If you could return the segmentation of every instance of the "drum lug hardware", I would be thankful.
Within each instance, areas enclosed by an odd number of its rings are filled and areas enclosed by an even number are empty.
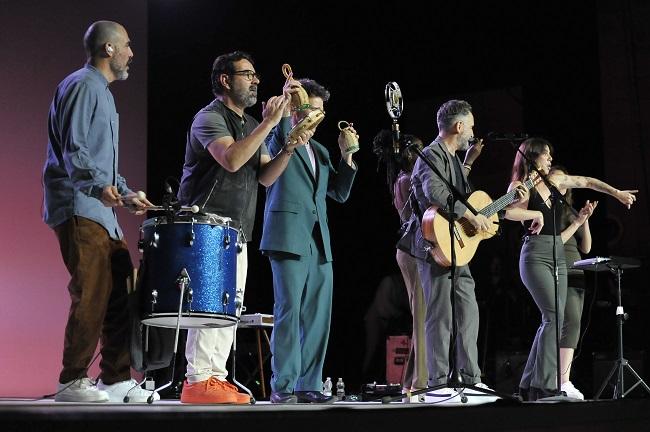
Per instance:
[[[151,301],[152,305],[155,305],[157,303],[158,291],[154,289],[153,289],[151,293],[151,297],[152,297]]]
[[[187,239],[188,246],[193,246],[195,238],[195,234],[194,231],[193,231],[188,234]]]
[[[157,248],[158,246],[159,237],[160,237],[158,233],[156,232],[154,232],[152,241],[150,242],[150,246]]]
[[[244,312],[246,311],[246,307],[242,304],[242,301],[238,298],[236,296],[235,303],[235,307],[237,316],[240,316],[242,312]]]
[[[180,275],[177,277],[176,282],[179,286],[179,289],[181,285],[187,287],[190,281],[191,283],[191,278],[190,278],[186,268],[182,268]]]
[[[224,306],[228,305],[229,301],[229,297],[230,297],[229,293],[223,293],[222,302],[223,306]]]
[[[144,229],[141,228],[139,231],[139,237],[138,244],[137,242],[139,252],[142,253],[144,252],[145,243],[144,238]]]
[[[188,287],[188,290],[186,294],[186,303],[187,303],[191,304],[193,300],[193,291],[191,287]]]
[[[230,245],[231,241],[230,235],[231,234],[227,233],[224,238],[224,245],[225,249],[228,249]]]

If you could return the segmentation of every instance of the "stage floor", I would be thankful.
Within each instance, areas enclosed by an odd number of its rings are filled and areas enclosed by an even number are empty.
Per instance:
[[[392,431],[401,432],[405,427],[412,428],[422,427],[432,431],[450,427],[457,431],[650,431],[650,399],[635,399],[574,402],[534,402],[516,403],[504,400],[478,405],[448,405],[421,403],[340,402],[330,405],[301,404],[293,405],[273,405],[266,401],[246,406],[220,405],[188,405],[172,400],[164,400],[151,404],[97,404],[55,403],[52,399],[38,400],[0,399],[0,431],[100,431],[123,432],[137,428],[141,431],[193,430],[246,431],[331,431],[341,432]]]

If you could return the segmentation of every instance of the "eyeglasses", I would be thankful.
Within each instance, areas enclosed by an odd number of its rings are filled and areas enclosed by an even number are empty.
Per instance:
[[[253,79],[257,79],[258,81],[261,79],[261,75],[258,73],[254,71],[250,70],[244,70],[240,71],[236,71],[228,75],[239,75],[244,77],[249,81],[253,81]]]

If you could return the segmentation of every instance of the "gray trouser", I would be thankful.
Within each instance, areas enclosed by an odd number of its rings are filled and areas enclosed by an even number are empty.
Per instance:
[[[407,289],[412,317],[412,329],[411,346],[408,359],[405,367],[404,374],[403,387],[411,389],[422,389],[428,387],[428,376],[426,360],[425,327],[425,311],[424,294],[417,267],[417,259],[397,248],[396,259]]]
[[[451,290],[450,269],[418,259],[417,264],[424,292],[426,311],[425,327],[427,354],[427,364],[429,375],[429,386],[446,384],[449,371],[449,359],[452,330]],[[457,331],[455,350],[456,369],[460,372],[464,383],[471,384],[479,383],[481,373],[478,363],[478,354],[477,345],[479,322],[479,311],[474,290],[475,285],[468,266],[457,267],[457,280],[455,308],[456,313]]]
[[[584,288],[569,286],[568,285],[566,302],[564,312],[564,317],[560,345],[561,348],[577,348],[579,340],[582,313],[584,302],[585,291]]]
[[[534,339],[520,383],[520,387],[526,389],[530,387],[549,390],[557,388],[556,319],[562,329],[567,290],[567,279],[564,250],[560,236],[556,236],[556,243],[558,274],[558,291],[559,313],[556,313],[555,302],[555,291],[553,263],[553,236],[549,235],[527,236],[522,247],[519,264],[521,279],[532,296],[542,315],[542,321]]]

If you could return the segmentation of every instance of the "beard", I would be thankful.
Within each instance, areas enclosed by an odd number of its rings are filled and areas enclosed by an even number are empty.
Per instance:
[[[461,136],[459,139],[458,146],[458,150],[462,151],[466,151],[470,146],[470,140],[469,142],[470,137],[466,136]]]
[[[109,64],[110,68],[117,80],[125,80],[129,77],[128,68],[130,61],[123,66],[120,65],[114,57]]]
[[[257,100],[257,86],[251,86],[246,89],[235,89],[232,95],[232,97],[238,105],[246,108],[251,107],[256,104]]]

